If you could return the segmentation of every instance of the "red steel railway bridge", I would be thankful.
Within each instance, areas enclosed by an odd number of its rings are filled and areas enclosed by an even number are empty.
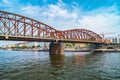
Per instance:
[[[99,44],[104,43],[101,36],[100,36],[96,33],[92,31],[85,29],[74,29],[61,31],[54,28],[46,24],[36,20],[20,15],[4,11],[1,11],[0,9],[0,40],[5,40],[22,41],[28,41],[45,42],[51,42],[50,45],[50,49],[49,51],[51,54],[64,53],[64,48],[63,44],[64,42],[79,43],[90,43]]]

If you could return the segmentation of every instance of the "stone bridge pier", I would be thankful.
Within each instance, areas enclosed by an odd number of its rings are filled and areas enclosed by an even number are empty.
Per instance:
[[[49,46],[49,52],[50,56],[52,54],[57,54],[64,55],[64,43],[58,42],[51,42]]]

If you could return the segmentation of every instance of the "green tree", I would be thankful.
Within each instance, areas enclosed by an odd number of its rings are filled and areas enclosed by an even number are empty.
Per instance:
[[[74,43],[65,43],[65,48],[66,46],[73,47],[76,45]]]

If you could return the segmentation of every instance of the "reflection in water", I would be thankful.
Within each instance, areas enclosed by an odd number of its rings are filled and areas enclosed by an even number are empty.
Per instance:
[[[50,64],[52,68],[49,72],[50,74],[55,76],[55,78],[54,76],[55,80],[57,80],[58,77],[62,77],[64,74],[64,66],[65,62],[64,61],[65,55],[58,55],[54,54],[56,55],[50,55]]]
[[[64,61],[65,55],[50,55],[50,63],[52,67],[60,69],[64,67]]]
[[[35,51],[34,55],[35,59],[38,59],[39,57],[39,52],[37,51]]]
[[[76,53],[74,57],[73,55],[73,59],[72,62],[77,65],[81,65],[82,66],[86,61],[86,55],[82,53]]]
[[[29,52],[23,51],[0,51],[0,80],[120,80],[120,53],[114,53],[116,52],[110,53],[97,53],[91,54],[83,52],[75,53],[77,52],[65,52],[65,56],[63,55],[49,55],[49,53],[47,52],[33,52],[27,51]]]

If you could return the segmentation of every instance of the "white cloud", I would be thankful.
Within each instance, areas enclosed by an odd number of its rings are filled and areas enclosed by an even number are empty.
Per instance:
[[[24,5],[20,5],[18,13],[32,18],[35,19],[36,19],[49,25],[57,29],[62,30],[76,28],[84,28],[89,29],[95,32],[101,33],[102,32],[116,31],[118,33],[119,33],[118,29],[120,24],[119,21],[120,23],[120,16],[118,14],[119,11],[118,10],[116,6],[117,5],[114,5],[110,7],[104,8],[104,7],[91,11],[86,11],[86,12],[81,9],[76,2],[73,2],[73,5],[71,5],[72,9],[69,10],[68,7],[70,5],[65,4],[62,0],[58,0],[60,1],[56,4],[52,4],[44,6],[40,7],[42,6],[34,6],[30,4]],[[6,3],[7,5],[8,3],[11,4],[7,1],[9,0],[3,0],[4,4]],[[16,12],[14,11],[13,11],[11,12]],[[12,8],[15,10],[13,7]]]
[[[89,16],[83,16],[81,20],[80,18],[80,22],[79,20],[80,23],[88,25],[92,27],[93,26],[98,28],[102,27],[106,27],[109,26],[109,28],[111,24],[111,26],[116,24],[117,23],[118,23],[120,16],[118,16],[114,14],[115,15],[109,14],[105,15],[101,15]]]
[[[66,19],[70,19],[73,18],[73,19],[77,17],[77,14],[74,12],[68,12],[68,10],[66,9],[61,8],[61,6],[57,5],[49,5],[47,9],[44,11],[43,10],[43,15],[48,17],[55,18],[57,18],[55,17],[62,19],[60,18],[64,19],[62,18]]]
[[[116,32],[116,34],[120,34],[120,32],[118,31],[120,28],[120,22],[119,24],[120,20],[120,15],[117,14],[119,13],[116,7],[114,6],[107,8],[103,8],[96,10],[95,10],[91,12],[87,15],[84,15],[79,21],[82,25],[83,23],[85,28],[93,30],[93,31],[98,33],[105,32]]]
[[[32,17],[35,17],[39,15],[40,13],[40,7],[38,6],[33,6],[29,5],[27,6],[21,7],[20,11],[23,11],[20,13],[24,13],[22,14],[30,16]]]
[[[24,6],[21,7],[20,12],[22,12],[22,14],[33,18],[41,21],[51,26],[55,26],[53,27],[57,29],[62,29],[62,30],[69,27],[64,27],[67,26],[71,25],[71,22],[76,20],[77,18],[77,14],[76,12],[72,12],[68,11],[65,7],[67,6],[61,1],[63,0],[59,0],[59,2],[55,5],[51,4],[47,6],[42,7],[38,6],[34,6],[30,5]]]
[[[4,2],[2,3],[8,4],[12,3],[8,0],[1,0]]]
[[[9,11],[14,13],[21,14],[25,16],[30,17],[34,19],[36,19],[49,25],[59,30],[63,30],[77,28],[83,28],[91,30],[97,33],[108,32],[115,32],[116,34],[120,34],[120,17],[119,12],[116,6],[117,5],[114,5],[110,7],[105,8],[105,7],[100,8],[95,10],[89,11],[85,11],[80,8],[76,2],[73,2],[73,5],[68,5],[66,4],[61,0],[56,4],[52,4],[44,6],[34,6],[30,4],[23,5],[21,4],[16,0],[2,0],[0,3],[0,7],[4,7],[6,11]],[[71,6],[71,9],[68,9],[68,6]],[[44,0],[44,3],[46,3],[46,0]]]
[[[9,7],[15,6],[12,4],[16,3],[16,0],[3,0],[0,2],[0,6]]]
[[[115,29],[115,32],[118,28],[119,23],[120,19],[120,16],[108,14],[109,15],[103,15],[89,16],[85,16],[81,19],[80,20],[79,22],[82,24],[86,25],[82,27],[84,27],[88,29],[90,29],[96,32],[100,33],[101,32],[105,32],[114,31]]]
[[[78,6],[74,6],[73,7],[72,11],[69,11],[67,8],[68,4],[67,6],[66,4],[61,1],[63,0],[58,0],[60,1],[56,4],[55,5],[51,4],[47,6],[42,7],[38,6],[34,6],[30,5],[22,7],[21,9],[22,13],[35,19],[37,19],[57,29],[62,30],[77,28],[82,28],[89,29],[93,31],[98,33],[107,32],[112,32],[113,30],[117,32],[118,33],[119,33],[118,28],[120,28],[119,25],[120,25],[119,20],[120,22],[120,16],[118,14],[118,10],[114,4],[113,6],[106,8],[102,8],[87,12],[84,11],[78,8]],[[74,2],[75,5],[77,5],[78,4]]]
[[[19,5],[19,0],[1,0],[0,3],[0,9],[6,11],[17,13],[19,11],[19,7],[21,7],[20,3]]]

